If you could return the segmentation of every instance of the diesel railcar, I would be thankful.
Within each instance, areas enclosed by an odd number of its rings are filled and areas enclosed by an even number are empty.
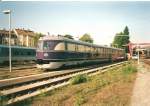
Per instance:
[[[123,49],[114,48],[103,46],[101,46],[89,43],[78,41],[73,40],[58,36],[47,36],[39,39],[36,56],[37,58],[37,68],[50,69],[54,69],[59,68],[63,66],[66,66],[75,65],[88,63],[101,62],[115,61],[122,60],[125,58],[125,53]]]
[[[35,61],[36,57],[36,49],[35,48],[31,48],[18,46],[11,46],[12,61],[19,61],[17,62],[22,61]],[[9,59],[9,46],[5,45],[0,45],[0,64],[7,63],[8,63]]]

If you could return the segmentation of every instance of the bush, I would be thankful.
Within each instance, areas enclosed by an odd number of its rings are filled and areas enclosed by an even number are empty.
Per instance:
[[[137,72],[137,67],[133,65],[127,65],[127,66],[123,68],[123,73],[126,74],[130,74],[136,72]]]
[[[70,82],[72,83],[70,84],[74,84],[72,85],[77,84],[87,82],[88,78],[88,76],[86,75],[81,74],[76,76],[72,78],[71,78]]]

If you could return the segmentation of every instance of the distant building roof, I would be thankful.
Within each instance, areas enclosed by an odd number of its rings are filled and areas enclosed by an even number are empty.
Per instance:
[[[19,35],[23,35],[27,36],[27,35],[31,36],[35,36],[35,33],[34,32],[30,30],[20,29],[15,29],[18,34]]]
[[[3,34],[5,37],[5,35],[9,35],[9,31],[4,29],[0,29],[0,34]],[[14,31],[11,31],[11,34],[15,35]]]

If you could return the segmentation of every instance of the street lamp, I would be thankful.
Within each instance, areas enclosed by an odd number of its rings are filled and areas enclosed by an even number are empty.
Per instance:
[[[10,73],[12,71],[11,60],[11,10],[4,10],[3,12],[4,14],[8,14],[9,16],[9,67]]]
[[[140,50],[139,52],[140,47],[139,49],[139,44],[137,44],[138,52],[138,66],[140,62],[140,52],[139,54]]]

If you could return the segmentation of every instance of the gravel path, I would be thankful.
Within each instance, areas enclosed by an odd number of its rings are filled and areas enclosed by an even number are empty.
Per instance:
[[[146,67],[145,66],[143,62],[142,61],[138,67],[138,71],[137,78],[135,82],[135,85],[133,91],[133,95],[131,101],[131,106],[150,106],[150,69]]]

